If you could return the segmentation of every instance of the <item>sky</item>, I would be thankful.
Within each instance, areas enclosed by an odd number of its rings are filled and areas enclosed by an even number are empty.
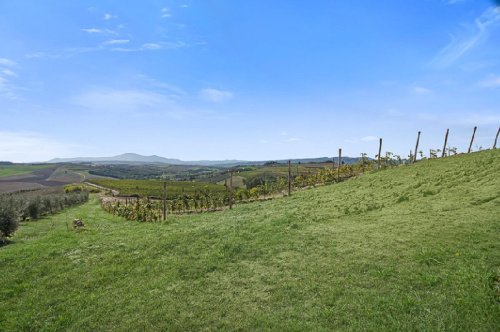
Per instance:
[[[478,127],[473,149],[490,148],[500,123],[500,8],[496,2],[484,0],[357,1],[243,0],[174,0],[130,1],[0,0],[0,159],[18,162],[44,161],[55,157],[108,156],[129,152],[190,160],[212,159],[264,160],[332,156],[342,147],[344,156],[377,155],[379,137],[383,139],[383,150],[406,156],[414,148],[417,132],[422,131],[420,150],[441,149],[446,129],[450,128],[449,145],[466,152],[474,126]]]

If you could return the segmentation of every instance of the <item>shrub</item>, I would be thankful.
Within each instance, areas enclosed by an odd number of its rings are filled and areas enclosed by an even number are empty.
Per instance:
[[[18,204],[14,198],[10,197],[8,198],[0,198],[0,237],[5,238],[5,239],[11,236],[17,230],[18,226],[19,215]]]

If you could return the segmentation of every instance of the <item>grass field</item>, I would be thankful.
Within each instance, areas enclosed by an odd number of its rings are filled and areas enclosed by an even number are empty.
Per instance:
[[[415,165],[382,171],[337,184],[294,193],[292,197],[236,206],[233,210],[189,216],[176,216],[161,224],[129,222],[109,215],[99,208],[96,198],[86,204],[38,222],[23,224],[10,245],[0,248],[0,267],[2,278],[0,293],[0,325],[3,330],[268,330],[320,331],[343,330],[402,330],[495,331],[500,324],[500,149],[421,162]],[[75,217],[84,218],[86,230],[74,231],[66,225]]]
[[[17,175],[28,174],[40,169],[49,168],[47,167],[51,167],[54,165],[46,165],[48,164],[40,165],[29,165],[15,164],[13,165],[0,165],[0,177],[4,177]]]
[[[95,179],[90,179],[89,182],[108,188],[111,188],[119,191],[121,196],[127,196],[138,195],[142,197],[151,196],[162,197],[163,191],[163,181],[157,180],[135,180]],[[206,190],[213,192],[225,192],[226,190],[224,186],[215,184],[196,182],[184,181],[167,181],[167,195],[169,199],[177,197],[183,193],[191,194],[197,191]]]

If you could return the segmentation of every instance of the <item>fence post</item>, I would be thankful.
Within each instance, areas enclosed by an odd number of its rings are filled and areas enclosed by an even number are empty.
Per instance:
[[[449,129],[448,128],[445,135],[445,139],[443,148],[442,153],[442,157],[445,157],[445,154],[447,143],[449,133]]]
[[[380,138],[379,141],[378,159],[378,165],[377,169],[378,171],[381,167],[381,156],[382,142],[382,138]]]
[[[414,163],[416,162],[417,158],[418,149],[419,141],[421,133],[422,132],[418,131],[417,139],[414,153],[413,162]]]
[[[471,138],[470,144],[468,149],[468,153],[470,153],[472,148],[472,146],[474,139],[477,128],[477,126],[475,126],[473,132],[473,134]]]
[[[500,126],[497,131],[493,147],[493,149],[496,149],[497,142],[500,132]]]
[[[342,153],[342,149],[340,147],[339,150],[338,162],[337,175],[337,180],[340,181],[340,169],[342,164],[341,160],[342,156],[341,157]]]
[[[232,209],[233,201],[233,194],[232,190],[233,184],[233,169],[231,169],[230,174],[229,195],[230,193],[229,200],[229,208]]]
[[[163,188],[163,210],[164,220],[168,219],[167,218],[167,212],[168,214],[167,207],[167,181],[164,181]]]
[[[291,160],[288,160],[288,196],[291,196]]]

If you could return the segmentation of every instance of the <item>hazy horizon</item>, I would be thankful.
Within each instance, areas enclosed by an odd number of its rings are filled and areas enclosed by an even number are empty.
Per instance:
[[[373,157],[377,154],[379,137],[384,139],[383,150],[406,156],[414,148],[417,132],[423,131],[419,150],[441,149],[446,129],[450,129],[449,146],[466,151],[474,125],[478,127],[473,149],[491,148],[500,120],[500,9],[493,1],[439,0],[404,2],[393,0],[379,4],[371,1],[341,2],[321,1],[310,3],[284,1],[268,2],[220,1],[148,1],[140,3],[105,1],[55,1],[47,2],[20,0],[0,3],[0,160],[31,162],[70,157],[106,157],[128,152],[187,160],[270,160],[335,156],[341,147],[345,156],[357,157],[363,152]]]

